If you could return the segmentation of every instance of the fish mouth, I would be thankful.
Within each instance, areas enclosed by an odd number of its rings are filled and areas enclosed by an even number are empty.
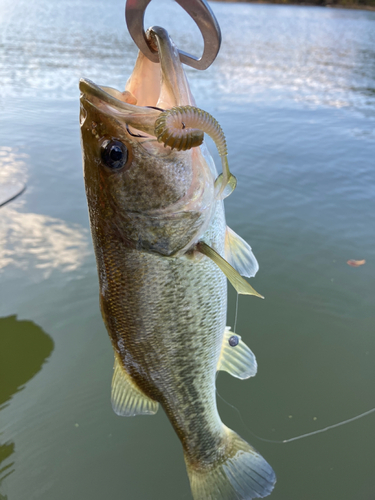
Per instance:
[[[103,134],[121,138],[130,143],[132,154],[140,155],[154,170],[157,166],[164,175],[162,181],[169,190],[176,190],[181,183],[179,194],[170,202],[164,202],[155,207],[150,204],[145,208],[139,208],[135,202],[121,205],[121,211],[129,216],[132,222],[124,226],[136,225],[135,218],[140,228],[136,233],[139,241],[139,231],[144,231],[146,235],[142,244],[145,249],[148,227],[165,228],[165,233],[158,249],[149,247],[150,251],[169,256],[182,255],[195,243],[207,228],[212,216],[214,205],[214,179],[217,175],[213,162],[202,146],[183,151],[166,147],[156,138],[155,123],[162,111],[178,106],[195,105],[183,68],[178,51],[166,31],[158,27],[150,29],[150,35],[159,56],[159,63],[153,63],[140,51],[134,69],[126,84],[124,92],[113,88],[99,85],[87,79],[81,79],[79,87],[81,92],[81,126],[83,141],[89,143],[85,163],[86,186],[92,176],[98,185],[102,180],[98,179],[96,158]],[[142,162],[133,161],[134,173],[127,175],[125,169],[123,177],[126,181],[134,179],[144,171]],[[170,234],[174,226],[177,237],[172,241]],[[167,166],[163,170],[164,159],[168,156]],[[141,177],[140,181],[147,184],[148,180]],[[166,241],[170,241],[169,246],[164,248]],[[190,219],[191,225],[187,225]]]
[[[104,86],[100,86],[96,84],[90,80],[85,78],[81,78],[79,83],[79,87],[80,91],[84,94],[85,98],[94,104],[96,98],[103,102],[109,105],[109,106],[113,106],[126,113],[143,112],[143,108],[139,109],[140,106],[133,105],[123,101],[122,97],[123,93],[116,89],[109,87]]]
[[[178,51],[165,29],[158,27],[153,27],[146,32],[152,46],[156,49],[159,56],[159,63],[153,63],[140,51],[133,71],[126,84],[124,92],[105,86],[100,86],[85,77],[80,80],[79,87],[82,94],[82,100],[102,113],[120,118],[133,127],[146,133],[154,135],[154,124],[161,112],[176,106],[195,105],[180,59]]]
[[[165,109],[169,109],[176,106],[195,105],[183,68],[178,50],[169,36],[166,30],[157,26],[151,28],[147,31],[146,35],[152,48],[158,53],[159,59],[159,63],[153,63],[145,56],[140,52],[133,72],[126,85],[126,91],[129,91],[137,100],[137,104],[141,106],[151,106]]]

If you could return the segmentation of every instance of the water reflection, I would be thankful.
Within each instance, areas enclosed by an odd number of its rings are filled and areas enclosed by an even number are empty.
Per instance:
[[[11,208],[6,207],[1,210],[0,243],[0,271],[7,266],[12,265],[23,270],[35,268],[42,271],[43,278],[47,278],[53,270],[57,268],[63,272],[73,271],[80,267],[88,254],[88,231],[77,224],[69,225],[64,221],[43,215],[31,213],[21,213]]]
[[[29,156],[18,149],[6,146],[0,146],[0,184],[5,183],[11,182],[17,180],[25,183],[27,179],[27,166],[25,160]]]
[[[0,318],[0,411],[6,407],[14,394],[24,389],[26,383],[40,371],[44,363],[51,353],[54,347],[52,339],[38,326],[30,321],[18,321],[15,315],[4,318]],[[13,472],[13,468],[14,462],[9,462],[10,456],[15,452],[15,445],[12,441],[7,443],[0,443],[0,484],[9,475]],[[0,495],[0,498],[7,498]]]
[[[3,480],[13,472],[13,468],[14,462],[9,463],[5,464],[2,468],[1,464],[7,460],[14,451],[15,447],[13,442],[5,444],[0,444],[0,485]],[[0,499],[2,498],[0,494]]]
[[[77,224],[69,225],[64,221],[40,214],[30,213],[22,213],[11,207],[6,206],[1,209],[0,242],[0,272],[7,266],[12,265],[23,270],[34,269],[42,270],[42,278],[47,278],[54,269],[58,268],[64,272],[73,271],[80,267],[83,261],[88,254],[88,231]],[[0,147],[0,185],[15,181],[26,182],[28,174],[27,166],[24,160],[28,156],[12,147]]]
[[[26,174],[20,175],[20,170],[25,166],[24,162],[19,158],[27,156],[25,155],[21,155],[17,156],[11,147],[0,147],[0,207],[11,201],[24,192],[26,185],[21,180]]]
[[[31,3],[24,0],[13,2],[1,0],[0,5],[3,19],[1,19],[3,48],[0,54],[0,80],[2,84],[3,96],[32,96],[45,90],[51,95],[60,98],[76,92],[78,78],[93,69],[97,71],[91,61],[100,59],[110,73],[120,60],[123,66],[124,54],[131,50],[135,51],[129,35],[125,34],[123,16],[119,20],[118,12],[124,9],[124,0],[116,0],[118,9],[112,4],[103,16],[102,8],[95,8],[89,0],[78,2],[69,1],[52,3],[42,0],[37,0]],[[107,25],[108,17],[117,28],[108,33]],[[21,18],[23,23],[22,35],[17,27]],[[92,17],[89,24],[85,21],[88,11]],[[98,79],[103,75],[98,73]]]
[[[374,87],[373,60],[375,60],[374,41],[374,13],[349,13],[344,24],[340,19],[340,14],[328,10],[312,9],[298,10],[292,7],[263,7],[243,5],[236,10],[236,16],[242,10],[244,14],[235,19],[237,28],[226,41],[218,58],[217,69],[221,72],[218,81],[220,91],[229,95],[235,94],[238,100],[254,100],[255,96],[273,90],[268,96],[273,100],[283,100],[287,96],[298,102],[304,102],[314,105],[326,105],[337,108],[352,107],[367,108],[375,103],[372,91]],[[358,32],[358,21],[361,21],[361,33]],[[246,45],[240,41],[245,35]],[[228,16],[233,15],[228,7]]]
[[[187,70],[198,105],[216,116],[227,135],[232,168],[239,181],[237,189],[226,204],[228,224],[253,245],[261,270],[256,279],[265,301],[240,302],[237,327],[256,354],[261,370],[251,383],[237,384],[224,376],[219,382],[219,393],[239,410],[249,430],[267,438],[290,437],[348,418],[369,408],[375,382],[374,343],[374,192],[375,40],[375,12],[221,2],[212,5],[223,31],[223,44],[218,60],[206,71]],[[87,213],[82,182],[78,117],[78,78],[82,76],[122,89],[134,63],[136,49],[125,31],[124,0],[113,0],[110,10],[104,2],[90,1],[0,0],[0,104],[4,125],[0,148],[0,179],[7,183],[13,176],[29,184],[24,196],[0,209],[0,317],[18,313],[45,326],[60,343],[46,368],[0,413],[4,434],[0,435],[1,477],[16,469],[0,486],[0,490],[12,500],[64,500],[72,498],[98,500],[107,496],[125,498],[134,500],[190,498],[180,447],[162,413],[146,426],[144,420],[125,421],[114,415],[108,403],[111,358],[97,303],[97,278],[91,248],[87,231]],[[374,451],[371,441],[373,418],[329,433],[285,446],[255,442],[277,471],[279,482],[271,500],[367,500],[375,498]],[[150,8],[160,9],[166,20],[159,21],[151,15],[145,25],[176,23],[165,0],[152,0]],[[252,441],[235,411],[223,407],[222,420]],[[186,45],[186,29],[173,36],[177,45],[197,54],[200,48]],[[367,265],[354,269],[345,263],[349,258],[366,259]],[[233,296],[227,322],[233,325],[236,304]]]
[[[286,97],[315,106],[322,104],[337,108],[346,107],[367,108],[374,105],[374,63],[375,59],[374,12],[345,12],[340,9],[297,9],[293,6],[263,6],[242,4],[233,9],[233,4],[215,5],[215,11],[223,30],[224,43],[215,65],[215,79],[211,82],[214,69],[194,75],[193,94],[199,92],[205,96],[223,93],[229,99],[252,101],[266,92],[270,100],[282,100]],[[74,5],[75,17],[71,15],[72,5],[69,0],[52,5],[44,0],[38,0],[31,3],[21,0],[15,3],[7,2],[2,6],[6,13],[3,17],[3,50],[0,56],[0,82],[5,95],[30,97],[45,91],[50,96],[76,98],[78,78],[84,75],[99,83],[106,73],[108,84],[121,89],[133,63],[136,52],[134,45],[125,30],[123,18],[116,13],[124,9],[122,0],[114,0],[111,9],[106,9],[105,15],[97,3],[94,8],[88,0],[82,0]],[[173,29],[175,18],[170,30],[177,45],[186,48],[189,37],[188,52],[200,53],[200,35],[192,35],[192,26]],[[156,24],[169,25],[164,12],[171,9],[171,2],[161,0],[151,3],[147,11],[147,25]],[[18,27],[21,12],[24,24],[21,36]],[[89,9],[91,17],[87,24],[86,15]]]

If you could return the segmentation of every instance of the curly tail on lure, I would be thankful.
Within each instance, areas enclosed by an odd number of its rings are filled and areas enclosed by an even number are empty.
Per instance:
[[[231,194],[236,187],[237,181],[234,175],[230,173],[227,157],[227,148],[225,136],[221,127],[217,120],[211,115],[205,111],[196,107],[187,105],[188,106],[179,106],[162,112],[155,123],[155,135],[158,141],[163,144],[179,151],[184,151],[202,145],[204,138],[204,133],[207,133],[215,143],[222,162],[223,173],[219,175],[215,182],[216,195],[221,198],[225,198]]]

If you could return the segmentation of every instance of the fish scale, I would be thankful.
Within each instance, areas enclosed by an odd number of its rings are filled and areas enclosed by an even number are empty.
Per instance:
[[[92,234],[98,269],[102,315],[114,348],[115,360],[111,399],[114,411],[120,416],[153,415],[161,405],[181,441],[194,500],[247,500],[266,496],[272,491],[276,478],[271,467],[256,450],[222,422],[217,411],[215,382],[217,370],[223,370],[242,380],[255,375],[257,370],[255,356],[239,336],[226,327],[227,293],[226,275],[239,293],[259,295],[242,276],[251,277],[258,271],[258,265],[249,245],[226,226],[222,199],[233,191],[235,184],[234,176],[226,188],[222,173],[219,178],[214,164],[204,145],[185,151],[176,151],[159,143],[153,135],[161,101],[166,109],[194,104],[177,52],[167,34],[162,29],[156,37],[161,64],[150,63],[140,52],[133,74],[125,87],[131,103],[123,100],[124,94],[114,89],[98,86],[87,80],[81,80],[81,127],[85,183]],[[160,90],[159,98],[150,102],[148,92],[158,74],[161,80],[153,87]],[[206,114],[193,111],[197,117]],[[147,85],[138,84],[147,79]]]
[[[124,367],[146,394],[161,403],[178,434],[184,437],[184,449],[193,450],[202,443],[204,450],[195,450],[196,456],[213,454],[218,439],[209,439],[210,435],[217,433],[217,424],[221,422],[217,413],[214,387],[216,370],[225,324],[227,289],[225,277],[213,262],[203,258],[198,264],[185,257],[164,259],[158,256],[124,248],[119,242],[108,247],[108,233],[105,242],[98,239],[96,244],[99,269],[104,269],[105,283],[100,279],[102,309],[115,350],[124,355]],[[219,212],[212,225],[205,235],[216,246],[224,239],[225,223],[220,201],[217,206]],[[108,278],[116,286],[106,287]],[[189,276],[189,283],[186,287],[186,276]],[[222,243],[218,249],[224,251]],[[138,366],[142,366],[141,374]],[[192,428],[200,431],[192,432]]]

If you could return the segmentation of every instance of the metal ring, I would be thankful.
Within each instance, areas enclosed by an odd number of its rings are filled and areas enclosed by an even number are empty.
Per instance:
[[[200,30],[204,40],[204,50],[200,59],[179,49],[180,61],[194,68],[202,70],[207,69],[215,59],[219,51],[221,43],[221,32],[217,21],[211,9],[205,0],[175,0],[192,18],[195,22]],[[151,0],[127,0],[125,11],[125,16],[128,29],[135,43],[145,56],[153,62],[160,62],[157,53],[152,51],[149,46],[144,29],[144,17],[146,9]]]

